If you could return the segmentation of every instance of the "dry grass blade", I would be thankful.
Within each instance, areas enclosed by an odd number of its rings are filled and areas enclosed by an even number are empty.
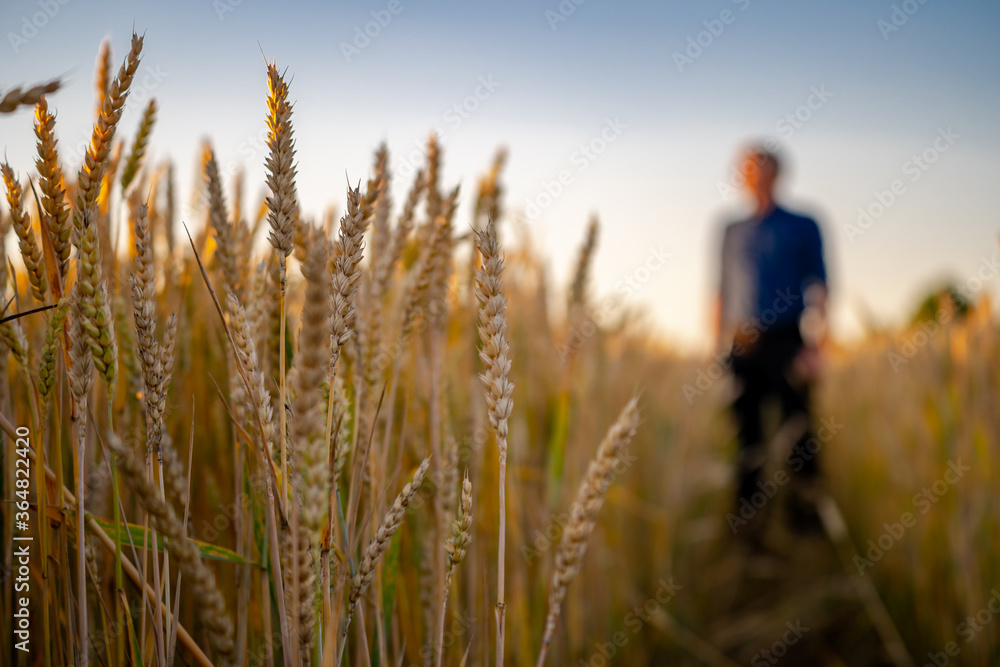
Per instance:
[[[202,562],[200,550],[186,538],[184,527],[171,506],[162,500],[157,489],[147,480],[145,470],[136,460],[131,451],[113,432],[107,435],[107,443],[117,456],[119,469],[123,472],[125,480],[149,515],[156,530],[166,538],[165,547],[176,560],[182,572],[187,578],[187,584],[198,610],[199,617],[208,631],[209,642],[218,654],[223,664],[231,664],[233,647],[233,626],[226,609],[225,601],[217,587],[214,573]]]

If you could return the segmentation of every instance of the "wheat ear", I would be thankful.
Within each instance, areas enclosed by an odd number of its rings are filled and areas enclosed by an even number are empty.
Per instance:
[[[157,107],[155,98],[151,98],[146,106],[133,146],[122,172],[121,183],[122,193],[126,191],[140,169],[146,150],[155,120]]]
[[[49,111],[46,99],[43,95],[36,106],[35,132],[37,139],[37,151],[36,168],[40,176],[39,181],[42,208],[48,216],[48,222],[53,248],[59,264],[59,274],[65,284],[67,277],[72,246],[71,240],[72,226],[71,213],[66,198],[63,174],[59,163],[57,145],[55,134],[55,118]]]
[[[599,224],[597,217],[593,216],[589,221],[584,242],[580,249],[569,296],[569,305],[571,314],[575,314],[586,303],[586,290],[589,282],[593,258],[598,238]]]
[[[570,512],[570,519],[564,530],[560,546],[557,552],[549,599],[549,610],[537,663],[537,667],[544,665],[556,627],[567,588],[579,571],[587,545],[587,541],[595,526],[595,521],[615,472],[615,467],[620,461],[638,426],[639,416],[637,398],[629,401],[605,436],[588,468]]]
[[[70,299],[64,296],[59,303],[54,313],[50,318],[46,329],[38,371],[38,388],[47,408],[49,399],[57,377],[56,368],[59,351],[60,342],[63,336],[65,321],[70,305]]]
[[[341,220],[337,245],[337,251],[332,278],[331,298],[331,375],[335,370],[343,345],[349,340],[353,333],[351,325],[356,312],[354,296],[360,279],[364,245],[364,235],[367,224],[360,206],[360,192],[358,188],[348,189],[347,196],[348,208]]]
[[[7,347],[16,360],[24,369],[28,369],[28,340],[20,324],[16,320],[0,323],[0,342]]]
[[[233,232],[233,227],[228,218],[216,157],[213,150],[206,146],[204,155],[205,169],[205,176],[209,198],[209,219],[210,225],[216,236],[216,247],[215,254],[225,282],[226,289],[241,297],[240,281],[235,254],[236,250]]]
[[[295,217],[295,185],[294,146],[291,121],[292,106],[288,100],[288,85],[273,63],[267,65],[268,86],[268,113],[267,122],[268,132],[267,183],[272,195],[268,199],[268,221],[270,228],[269,241],[278,253],[279,259],[288,256],[292,251]]]
[[[372,582],[378,565],[388,548],[393,535],[398,531],[406,514],[409,504],[421,485],[430,465],[430,456],[423,460],[410,481],[405,485],[384,517],[375,535],[367,546],[362,560],[352,579],[348,611],[341,638],[346,638],[349,625],[358,601]]]
[[[355,296],[360,278],[367,221],[360,206],[360,188],[347,188],[347,208],[340,222],[333,264],[330,298],[330,342],[329,383],[333,384],[341,351],[344,345],[353,335],[352,323],[355,315]],[[331,436],[333,425],[333,391],[328,399],[325,431],[327,439]]]
[[[103,276],[101,257],[97,226],[91,219],[95,210],[89,209],[82,217],[78,235],[79,251],[77,255],[77,283],[79,287],[84,316],[84,329],[88,339],[95,365],[107,389],[109,396],[113,394],[117,372],[117,340],[107,288]]]
[[[266,201],[268,209],[268,221],[270,228],[269,240],[276,252],[279,263],[279,353],[278,357],[279,375],[279,435],[282,469],[282,485],[287,483],[288,475],[286,437],[285,323],[285,299],[287,275],[286,265],[288,255],[292,252],[296,218],[294,148],[291,121],[292,107],[288,100],[288,85],[273,63],[267,64],[268,87],[268,115],[267,119],[269,152],[266,160],[267,182],[271,194]],[[286,493],[284,485],[281,490]]]
[[[111,45],[110,38],[106,38],[101,44],[96,65],[96,71],[95,84],[97,104],[96,111],[96,117],[100,117],[101,112],[111,84],[112,54],[113,53]]]
[[[11,113],[23,106],[34,106],[45,94],[49,94],[58,90],[62,86],[61,81],[57,79],[41,84],[36,85],[24,90],[19,86],[9,90],[0,99],[0,113]]]
[[[424,171],[417,171],[396,225],[393,241],[391,267],[401,260],[413,228],[416,210],[425,188]]]
[[[22,189],[8,163],[4,162],[0,167],[7,194],[6,195],[10,210],[10,215],[14,229],[18,239],[22,257],[27,270],[33,296],[39,303],[44,303],[48,285],[43,256],[34,234],[29,217],[24,209],[22,198]]]
[[[143,38],[133,33],[130,51],[105,96],[100,102],[100,109],[89,146],[77,180],[77,207],[75,213],[76,225],[80,226],[80,218],[87,210],[95,207],[99,194],[107,159],[132,81],[139,65],[143,42]]]

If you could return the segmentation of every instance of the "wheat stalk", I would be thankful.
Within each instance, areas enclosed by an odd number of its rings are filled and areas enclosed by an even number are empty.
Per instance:
[[[509,377],[511,365],[507,335],[506,300],[502,285],[503,260],[501,256],[494,221],[490,220],[485,229],[477,232],[477,247],[482,257],[482,267],[477,271],[475,287],[480,317],[479,330],[482,346],[479,353],[485,369],[480,378],[485,386],[489,418],[497,437],[499,460],[499,541],[497,561],[498,567],[498,600],[496,604],[497,638],[497,665],[503,665],[505,605],[505,562],[506,510],[505,495],[508,419],[512,411],[512,394],[514,386]]]
[[[600,444],[594,459],[589,466],[570,511],[570,519],[564,530],[556,558],[549,599],[549,610],[536,667],[541,667],[545,662],[568,586],[578,574],[587,545],[587,541],[595,526],[595,521],[615,472],[615,468],[638,427],[639,415],[637,399],[633,398],[627,404]]]
[[[279,335],[279,434],[282,468],[282,484],[287,484],[288,475],[286,433],[285,326],[286,263],[288,255],[292,253],[296,216],[295,187],[294,144],[292,135],[291,116],[292,107],[288,100],[288,86],[272,62],[267,65],[268,85],[268,115],[267,119],[268,135],[267,143],[269,151],[265,165],[267,169],[267,183],[271,193],[267,200],[268,214],[267,218],[270,228],[269,240],[276,252],[279,263],[279,302],[278,306],[280,322]],[[283,485],[282,492],[287,492]]]
[[[235,352],[250,381],[250,397],[254,410],[258,410],[263,424],[263,431],[260,435],[262,446],[262,461],[266,466],[270,463],[274,447],[275,433],[271,397],[266,388],[265,379],[259,367],[259,361],[251,328],[246,312],[236,296],[230,293],[227,298],[227,307],[231,320],[231,328],[235,343]]]
[[[306,281],[306,292],[301,318],[298,351],[291,388],[293,393],[292,408],[293,413],[292,436],[296,451],[303,513],[302,517],[313,544],[317,544],[324,521],[328,495],[328,480],[327,446],[324,442],[323,414],[320,405],[320,388],[328,372],[329,348],[329,297],[330,281],[327,274],[327,254],[326,243],[312,243],[303,271]]]
[[[87,565],[84,551],[85,539],[84,525],[85,507],[86,432],[88,399],[93,381],[93,363],[83,325],[84,314],[77,284],[70,296],[71,312],[68,316],[67,327],[69,345],[68,354],[71,366],[68,370],[69,383],[73,406],[72,419],[75,424],[77,465],[76,474],[77,526],[78,630],[80,637],[88,637],[87,598],[86,579]],[[81,655],[82,664],[86,666],[88,659],[87,650],[82,650]]]

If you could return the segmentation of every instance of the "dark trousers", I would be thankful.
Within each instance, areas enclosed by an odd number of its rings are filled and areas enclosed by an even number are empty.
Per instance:
[[[748,499],[759,490],[760,475],[769,455],[764,438],[761,409],[764,403],[776,399],[780,406],[782,424],[798,417],[810,425],[810,388],[808,382],[792,379],[792,363],[804,346],[798,326],[768,328],[754,343],[735,343],[731,359],[733,373],[737,382],[738,394],[732,408],[738,430],[739,457],[738,504],[742,498]],[[815,454],[806,450],[806,442],[813,437],[810,427],[797,440],[788,459],[802,462],[794,472],[803,478],[815,478],[819,471]]]

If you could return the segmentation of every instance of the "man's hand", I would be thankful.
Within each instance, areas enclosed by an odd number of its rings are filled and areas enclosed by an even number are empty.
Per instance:
[[[812,346],[805,346],[799,352],[793,361],[792,368],[792,372],[795,378],[805,383],[813,383],[819,378],[822,368],[822,357],[819,348]]]

